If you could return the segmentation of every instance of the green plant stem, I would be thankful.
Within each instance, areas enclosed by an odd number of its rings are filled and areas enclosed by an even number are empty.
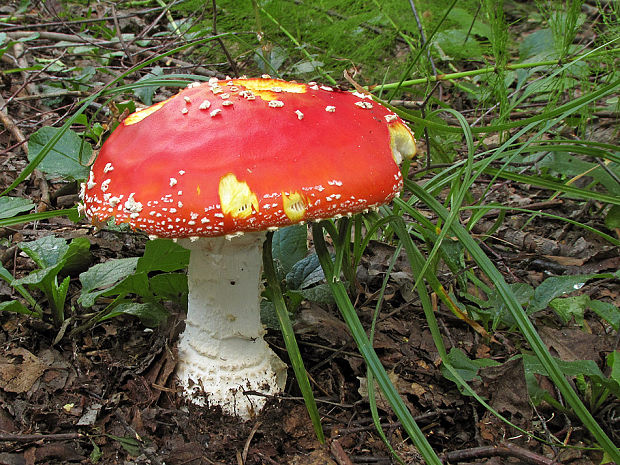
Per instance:
[[[370,89],[373,92],[394,89],[400,87],[406,87],[440,81],[452,80],[471,76],[475,76],[499,72],[500,68],[495,66],[460,72],[443,74],[410,80],[406,80],[401,82],[383,84]],[[507,71],[534,68],[544,66],[548,66],[561,65],[582,59],[586,56],[580,55],[571,59],[563,60],[550,60],[531,63],[524,63],[508,64],[500,69]],[[620,52],[620,47],[602,52],[594,53],[589,53],[587,56],[591,57],[602,54],[611,54]]]
[[[273,264],[272,249],[272,244],[273,232],[268,232],[263,248],[263,267],[269,289],[271,293],[272,302],[275,308],[288,354],[294,371],[316,434],[320,443],[324,443],[325,439],[317,406],[312,391],[306,370],[304,366],[296,340],[292,324],[288,315],[288,311],[282,294],[279,281]]]

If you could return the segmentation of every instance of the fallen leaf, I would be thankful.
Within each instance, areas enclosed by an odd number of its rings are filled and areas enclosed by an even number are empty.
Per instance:
[[[27,350],[23,348],[16,348],[8,351],[4,354],[0,356],[0,388],[7,392],[20,393],[28,391],[44,372],[47,367],[47,365],[40,361],[37,357]]]

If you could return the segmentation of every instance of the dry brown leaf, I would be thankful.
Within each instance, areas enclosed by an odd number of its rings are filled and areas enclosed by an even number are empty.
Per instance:
[[[27,350],[23,348],[15,348],[6,352],[6,354],[0,355],[0,388],[8,392],[21,393],[28,391],[44,372],[47,367],[47,365],[40,361],[37,357]]]

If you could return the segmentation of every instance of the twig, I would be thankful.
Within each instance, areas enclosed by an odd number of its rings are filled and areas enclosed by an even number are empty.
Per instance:
[[[245,443],[241,458],[242,458],[242,463],[245,464],[247,460],[247,456],[249,451],[250,444],[259,427],[261,426],[261,422],[256,422],[249,434],[247,439]]]
[[[217,41],[226,57],[227,61],[228,61],[233,73],[234,73],[235,77],[239,77],[239,72],[235,62],[226,47],[222,39],[218,37]],[[212,0],[212,6],[213,10],[212,19],[212,34],[217,37],[217,9],[216,0]]]
[[[443,463],[452,462],[456,462],[471,459],[490,457],[514,457],[519,459],[526,463],[534,465],[562,465],[558,462],[515,445],[508,443],[497,446],[485,446],[449,452],[441,455]]]
[[[344,450],[340,442],[336,439],[332,439],[330,446],[330,450],[336,461],[340,465],[354,465],[353,463]]]
[[[58,441],[74,439],[78,439],[84,437],[84,435],[80,433],[66,433],[44,434],[22,434],[0,433],[0,441],[13,442],[33,442],[40,441]]]
[[[19,128],[8,114],[6,107],[6,102],[0,94],[0,121],[17,141],[21,147],[27,158],[28,154],[28,148],[25,137]],[[39,203],[37,206],[37,211],[40,212],[46,211],[48,207],[51,203],[49,190],[49,186],[46,179],[40,171],[34,169],[33,176],[38,184],[41,195]]]
[[[19,31],[6,34],[13,39],[17,39],[37,34],[39,38],[54,41],[67,41],[77,43],[86,41],[94,46],[108,46],[114,49],[122,49],[121,45],[117,42],[109,41],[99,41],[84,34],[80,35],[59,33],[44,31]],[[214,76],[222,79],[226,78],[224,74],[178,59],[170,57],[164,57],[161,59],[171,63],[177,66],[190,67],[196,75],[197,74],[211,77]],[[156,53],[142,48],[136,45],[128,45],[127,49],[132,53],[143,54],[148,54],[149,58],[155,57]]]
[[[122,48],[125,55],[130,61],[132,65],[136,65],[134,56],[130,54],[126,44],[123,38],[123,36],[118,19],[116,12],[116,9],[114,3],[112,3],[111,6],[112,15],[117,37],[119,38],[119,42]]]

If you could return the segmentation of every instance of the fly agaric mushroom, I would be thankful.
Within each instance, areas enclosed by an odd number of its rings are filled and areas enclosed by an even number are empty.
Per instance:
[[[284,389],[286,365],[266,346],[259,314],[262,244],[266,230],[298,223],[358,213],[389,202],[403,188],[399,162],[416,154],[414,135],[398,116],[360,92],[346,92],[313,83],[304,84],[266,78],[258,79],[236,79],[193,84],[167,100],[129,115],[105,142],[82,190],[85,214],[95,222],[103,222],[113,217],[116,223],[127,223],[156,237],[183,238],[182,244],[191,250],[188,274],[189,298],[185,332],[180,336],[177,375],[188,397],[198,404],[220,405],[225,412],[249,418],[264,406],[265,397],[243,395],[245,390],[274,395]]]

